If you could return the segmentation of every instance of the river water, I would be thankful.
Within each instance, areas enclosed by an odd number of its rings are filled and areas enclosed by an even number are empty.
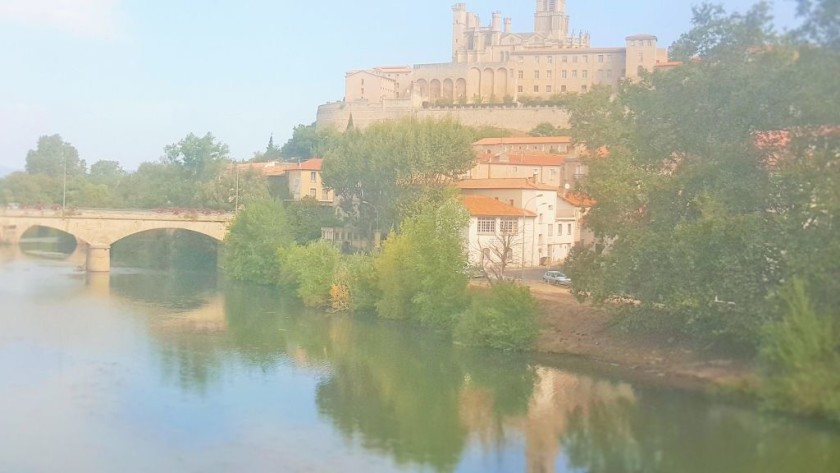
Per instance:
[[[88,276],[71,260],[34,259],[8,247],[0,250],[0,472],[390,472],[394,471],[465,472],[763,472],[840,472],[840,431],[824,425],[763,413],[749,407],[713,402],[694,395],[625,381],[564,360],[459,348],[430,332],[399,324],[357,319],[303,309],[277,290],[224,282],[215,273],[155,272],[117,268],[109,275]]]

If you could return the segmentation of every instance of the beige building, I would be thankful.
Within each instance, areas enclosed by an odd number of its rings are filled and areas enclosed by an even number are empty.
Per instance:
[[[667,50],[659,47],[657,37],[649,34],[628,35],[623,45],[612,47],[592,47],[589,34],[572,35],[565,0],[536,0],[533,32],[514,32],[511,18],[503,18],[500,12],[493,12],[489,24],[482,25],[478,15],[467,10],[464,2],[452,6],[452,61],[447,63],[381,67],[347,73],[344,101],[319,106],[317,124],[342,129],[353,113],[355,126],[363,127],[372,122],[407,116],[424,115],[418,111],[461,104],[515,104],[531,99],[548,99],[558,94],[587,92],[596,84],[615,86],[622,80],[637,78],[640,70],[653,71],[657,66],[670,67],[675,64],[668,62]],[[502,113],[516,117],[508,127],[527,130],[534,124],[527,113]],[[478,125],[482,117],[471,115],[468,110],[454,108],[448,112],[458,117],[465,115],[469,124]],[[497,117],[488,117],[488,123],[499,124]],[[546,116],[543,111],[532,114]]]

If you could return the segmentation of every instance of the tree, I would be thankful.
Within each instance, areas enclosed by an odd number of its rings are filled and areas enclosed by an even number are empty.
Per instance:
[[[61,176],[65,175],[72,176],[84,174],[87,166],[84,161],[79,159],[78,151],[69,143],[64,141],[59,134],[40,136],[35,150],[29,150],[26,157],[26,172],[30,174],[43,174],[51,176]]]
[[[485,243],[479,243],[479,249],[482,255],[486,255],[482,263],[482,269],[490,278],[491,283],[495,281],[502,281],[506,279],[506,271],[509,265],[522,259],[520,255],[518,258],[516,250],[523,241],[519,233],[499,233]]]
[[[293,129],[293,135],[280,149],[280,156],[286,160],[299,159],[306,159],[318,156],[323,156],[334,144],[340,135],[335,130],[329,129],[317,129],[315,123],[308,125],[300,124]]]
[[[585,220],[598,239],[593,246],[575,248],[567,266],[577,297],[603,302],[615,298],[634,301],[634,310],[683,331],[715,340],[726,339],[755,344],[759,327],[779,311],[770,297],[782,282],[798,272],[789,261],[815,232],[803,232],[811,189],[828,200],[828,180],[811,182],[794,177],[787,192],[780,188],[779,172],[788,165],[768,159],[768,151],[756,145],[768,131],[840,124],[837,109],[816,97],[837,97],[835,81],[822,74],[804,74],[802,69],[815,70],[811,46],[797,47],[773,36],[765,6],[761,3],[743,15],[727,15],[718,7],[703,6],[695,9],[694,28],[679,39],[671,51],[688,62],[679,68],[645,75],[639,83],[625,83],[614,96],[604,92],[584,94],[571,103],[573,135],[591,150],[605,147],[609,155],[589,157],[590,174],[581,189],[597,201]],[[788,224],[781,226],[793,201],[800,214]],[[838,63],[823,56],[822,68],[833,72]],[[814,165],[828,162],[804,157],[796,161]],[[793,188],[809,193],[793,200]],[[827,151],[824,159],[837,159]]]
[[[281,255],[293,246],[293,238],[288,228],[285,210],[281,203],[270,200],[255,201],[238,214],[231,227],[228,235],[225,240],[226,249],[224,263],[224,272],[233,279],[255,282],[259,284],[277,284],[284,281],[284,275],[281,263]]]
[[[265,150],[264,152],[256,152],[250,161],[255,162],[267,162],[279,160],[282,156],[279,148],[274,144],[273,139],[273,135],[271,135]]]
[[[208,132],[205,136],[199,137],[191,133],[176,144],[167,145],[164,149],[163,163],[176,166],[180,169],[185,179],[206,179],[216,175],[225,163],[230,162],[228,145],[216,141],[212,134]]]
[[[530,136],[539,137],[566,136],[570,134],[570,130],[568,129],[556,127],[550,123],[544,122],[539,124],[533,129],[529,133]]]
[[[93,178],[101,178],[104,180],[118,179],[125,176],[126,172],[122,168],[119,162],[116,161],[100,160],[91,165],[89,175]]]
[[[363,131],[345,133],[335,148],[325,156],[322,173],[325,185],[331,188],[344,199],[345,209],[359,216],[364,225],[372,227],[371,222],[375,219],[379,219],[379,228],[387,228],[411,213],[410,208],[424,192],[445,187],[472,166],[474,156],[471,146],[471,130],[451,120],[427,120],[405,119],[398,121],[373,124]],[[359,202],[366,202],[371,205],[363,205]]]
[[[401,233],[388,239],[381,255],[376,262],[381,299],[376,303],[378,315],[388,318],[409,318],[425,324],[441,328],[451,328],[457,315],[467,306],[466,292],[467,278],[463,271],[467,261],[462,239],[463,233],[468,221],[468,214],[459,201],[453,197],[442,203],[431,203],[403,223]]]

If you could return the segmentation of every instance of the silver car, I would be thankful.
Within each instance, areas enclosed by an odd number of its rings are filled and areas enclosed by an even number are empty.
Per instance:
[[[567,286],[571,284],[571,279],[566,276],[563,272],[559,271],[548,271],[544,273],[542,279],[543,281],[550,284],[555,285]]]

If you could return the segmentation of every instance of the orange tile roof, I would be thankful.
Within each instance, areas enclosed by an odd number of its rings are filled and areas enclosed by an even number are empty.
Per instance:
[[[491,155],[485,153],[479,156],[477,160],[482,163],[487,163],[505,165],[522,165],[545,166],[560,166],[564,164],[566,160],[566,156],[562,155],[542,153],[522,154]]]
[[[489,178],[485,179],[470,179],[459,181],[456,185],[461,189],[512,189],[535,190],[558,190],[555,187],[543,184],[539,184],[528,178]]]
[[[460,197],[471,216],[501,216],[534,217],[535,215],[533,212],[521,209],[505,203],[489,196],[473,195],[465,195]]]
[[[582,193],[576,192],[567,192],[565,196],[561,196],[562,199],[576,207],[591,207],[595,205],[596,201],[587,195]]]
[[[288,171],[320,171],[322,167],[323,158],[312,158],[298,164],[294,164]]]
[[[485,146],[511,144],[511,145],[522,144],[522,145],[535,144],[572,143],[571,137],[567,136],[545,137],[539,137],[525,136],[523,137],[508,137],[486,138],[477,141],[473,143],[473,146]]]

